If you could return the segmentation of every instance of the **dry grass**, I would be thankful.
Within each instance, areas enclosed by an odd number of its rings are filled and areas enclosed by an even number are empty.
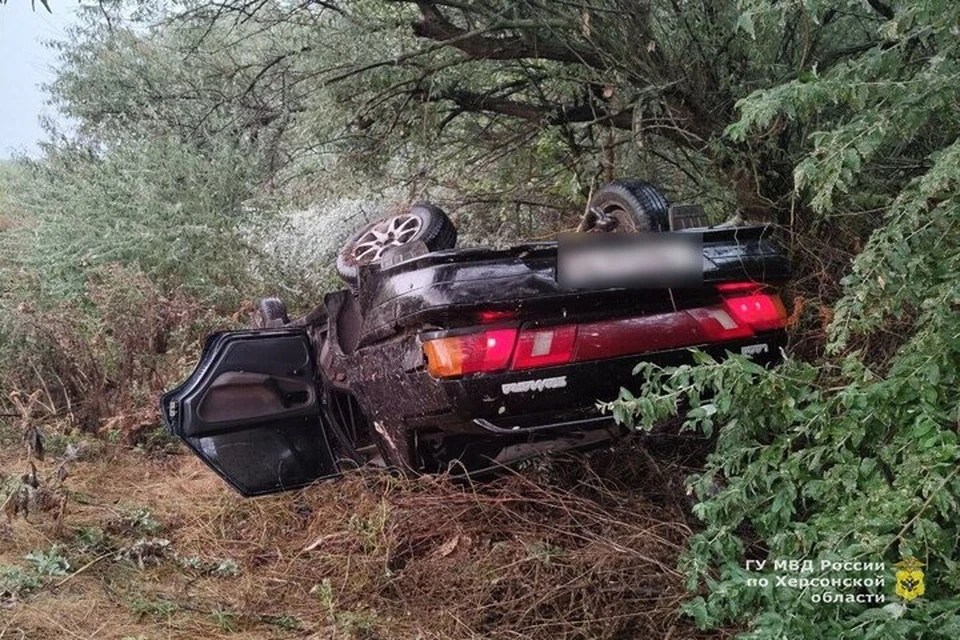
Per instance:
[[[690,533],[674,490],[650,479],[650,463],[628,450],[594,465],[575,459],[552,464],[558,470],[515,472],[481,484],[457,485],[444,478],[405,479],[369,473],[279,496],[256,499],[241,499],[191,455],[150,453],[88,439],[77,460],[63,464],[63,455],[48,455],[36,474],[48,499],[38,501],[29,517],[0,521],[0,568],[8,567],[7,590],[0,605],[0,638],[565,638],[702,637],[676,611],[685,594],[675,561]],[[10,592],[10,566],[36,573],[25,554],[52,549],[71,564],[65,575],[40,576],[33,588]],[[29,467],[15,438],[8,438],[0,453],[0,466],[7,474],[7,487]],[[54,476],[61,466],[68,474],[59,485]],[[49,452],[67,446],[61,442],[48,446]],[[593,467],[606,469],[602,478]]]
[[[84,301],[53,305],[27,300],[0,309],[0,387],[30,393],[41,389],[41,408],[47,416],[63,417],[84,431],[116,432],[129,444],[135,443],[143,431],[158,421],[156,398],[182,378],[196,360],[202,343],[201,337],[215,329],[238,325],[238,320],[219,316],[179,289],[165,294],[141,272],[111,265],[91,274]],[[0,395],[0,404],[7,402],[7,391]]]
[[[107,321],[86,326],[87,317],[17,308],[14,328],[33,346],[3,386],[34,390],[7,396],[23,418],[0,425],[0,548],[0,640],[12,638],[423,638],[704,638],[677,611],[686,594],[675,564],[690,533],[679,474],[664,471],[638,448],[545,464],[468,486],[442,478],[403,479],[383,474],[358,473],[339,481],[273,497],[243,500],[191,455],[158,433],[156,394],[181,378],[195,360],[199,337],[212,323],[240,323],[244,308],[233,319],[209,317],[187,297],[162,296],[137,274],[110,270],[90,286],[89,298]],[[46,420],[46,459],[29,461],[22,442],[24,433]]]

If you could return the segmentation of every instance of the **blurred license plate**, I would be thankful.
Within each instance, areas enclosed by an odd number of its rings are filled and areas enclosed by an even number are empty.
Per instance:
[[[563,289],[609,288],[614,287],[639,288],[693,287],[702,285],[704,262],[701,233],[579,233],[562,235],[558,245],[557,282]]]

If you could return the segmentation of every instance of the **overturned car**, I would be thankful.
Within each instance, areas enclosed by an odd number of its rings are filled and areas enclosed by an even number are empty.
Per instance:
[[[728,352],[747,354],[764,365],[779,360],[787,314],[775,289],[790,276],[790,263],[764,226],[704,226],[702,209],[670,205],[654,187],[640,181],[618,181],[599,189],[592,199],[577,235],[555,242],[524,243],[507,249],[455,248],[456,230],[441,209],[427,203],[368,224],[351,237],[338,255],[337,268],[348,287],[327,294],[322,303],[307,315],[291,321],[279,299],[261,301],[259,328],[213,334],[206,342],[200,362],[187,380],[160,398],[164,424],[241,494],[256,495],[289,489],[336,476],[349,467],[374,465],[418,473],[443,472],[472,475],[546,451],[590,447],[616,436],[621,429],[597,410],[597,399],[614,399],[641,359],[666,366],[690,362],[693,346],[722,359]]]

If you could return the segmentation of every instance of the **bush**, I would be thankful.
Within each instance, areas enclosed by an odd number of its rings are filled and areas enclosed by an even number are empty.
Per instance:
[[[689,400],[685,426],[709,434],[717,430],[717,445],[703,472],[690,480],[700,502],[694,510],[706,526],[691,542],[683,563],[689,578],[688,586],[702,594],[685,607],[703,628],[750,620],[753,637],[903,638],[921,632],[928,638],[954,638],[960,628],[960,549],[957,544],[957,523],[960,519],[960,446],[958,442],[956,389],[960,380],[960,321],[952,321],[924,331],[902,349],[884,376],[874,374],[855,356],[842,357],[836,367],[819,367],[792,360],[769,371],[738,355],[720,364],[700,354],[698,366],[659,368],[649,364],[638,366],[644,382],[639,396],[624,390],[618,400],[605,406],[622,422],[644,426],[678,413],[678,397]],[[772,565],[776,560],[811,560],[815,572],[792,577],[874,578],[877,573],[819,572],[822,561],[859,561],[885,564],[884,585],[875,589],[757,587],[747,579],[765,577],[774,586],[777,573]],[[913,555],[927,565],[927,595],[904,608],[884,605],[895,600],[893,564]],[[858,604],[816,604],[826,593],[879,593],[883,601]],[[748,572],[747,560],[767,560],[764,573]]]
[[[248,266],[256,250],[246,243],[242,230],[265,222],[260,213],[242,206],[256,184],[256,149],[246,149],[242,143],[207,140],[203,149],[172,136],[149,135],[145,131],[141,140],[129,140],[100,154],[79,144],[49,150],[43,162],[29,165],[14,185],[18,205],[28,213],[31,222],[15,237],[18,266],[30,276],[40,294],[51,299],[82,299],[91,273],[111,264],[121,264],[143,273],[165,293],[182,287],[195,297],[225,304],[236,304],[250,280]]]
[[[688,400],[687,427],[718,432],[717,449],[693,484],[701,501],[696,510],[706,528],[692,540],[684,562],[693,588],[701,595],[686,607],[702,626],[749,622],[753,638],[954,638],[960,635],[960,556],[960,449],[958,445],[960,361],[960,129],[956,108],[960,53],[955,36],[960,4],[927,0],[886,7],[875,41],[860,54],[829,70],[806,69],[782,84],[757,91],[739,102],[740,119],[727,130],[737,140],[773,145],[790,128],[804,133],[792,161],[796,203],[841,232],[852,214],[877,224],[843,281],[843,296],[829,311],[828,350],[811,364],[792,360],[769,372],[738,356],[720,364],[700,357],[700,366],[663,369],[642,365],[643,385],[636,396],[627,391],[607,407],[621,421],[648,427],[659,418],[678,413],[678,398]],[[886,602],[815,603],[828,592],[852,591],[818,583],[799,588],[776,584],[770,563],[809,560],[814,570],[798,577],[866,579],[863,575],[818,575],[822,562],[884,563],[883,586],[858,585],[852,593],[884,595]],[[913,556],[926,566],[926,594],[902,603],[894,596],[894,564]],[[764,28],[776,28],[792,7],[750,0],[741,3]],[[765,561],[767,576],[747,571],[747,561]],[[747,585],[747,579],[769,578],[771,587]]]
[[[5,301],[7,313],[0,314],[0,378],[5,389],[43,390],[47,407],[67,416],[78,427],[93,432],[103,427],[103,418],[120,417],[110,427],[124,432],[141,430],[156,423],[156,396],[181,377],[199,347],[202,336],[215,327],[229,325],[232,320],[218,317],[181,290],[166,297],[143,273],[113,265],[91,272],[83,299],[58,305]]]

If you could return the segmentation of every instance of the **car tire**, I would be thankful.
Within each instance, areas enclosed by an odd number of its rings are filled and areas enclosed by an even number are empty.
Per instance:
[[[336,268],[339,275],[352,289],[357,290],[360,266],[379,263],[385,250],[393,246],[398,246],[420,241],[431,251],[453,248],[456,244],[457,234],[456,229],[445,212],[438,207],[428,203],[417,203],[406,212],[384,217],[369,223],[360,229],[347,240],[337,255]]]
[[[590,201],[590,209],[600,211],[617,221],[616,231],[625,232],[664,231],[669,229],[669,203],[660,191],[650,184],[639,180],[617,180],[604,185],[594,193]]]
[[[257,306],[256,323],[257,328],[268,328],[281,326],[289,323],[289,318],[286,306],[279,298],[273,297],[260,299]]]

